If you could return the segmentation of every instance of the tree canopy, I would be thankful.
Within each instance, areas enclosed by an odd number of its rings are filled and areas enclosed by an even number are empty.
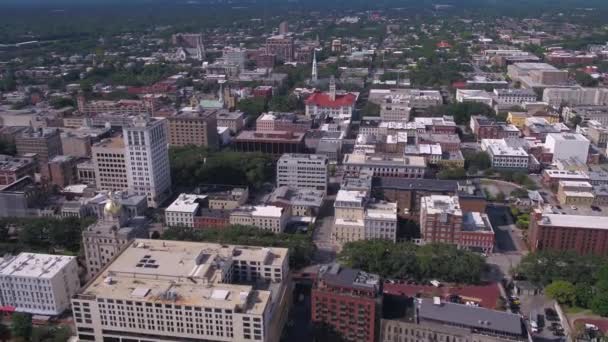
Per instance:
[[[491,107],[483,103],[471,102],[465,102],[463,103],[454,103],[431,107],[427,110],[427,114],[431,116],[453,116],[456,123],[460,125],[468,125],[470,121],[471,116],[478,115],[489,117],[495,117],[496,113]]]
[[[369,240],[346,243],[338,259],[347,266],[378,274],[384,277],[400,279],[409,279],[417,281],[426,281],[434,279],[450,282],[466,283],[470,284],[479,283],[486,264],[482,257],[474,253],[459,249],[453,245],[439,244],[431,244],[419,246],[407,242],[397,243],[381,240]]]

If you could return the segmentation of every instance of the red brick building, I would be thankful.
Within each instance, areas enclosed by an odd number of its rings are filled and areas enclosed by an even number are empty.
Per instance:
[[[355,269],[344,268],[336,264],[322,268],[312,291],[311,307],[312,319],[313,323],[325,323],[341,334],[345,341],[360,342],[374,342],[379,334],[379,320],[381,313],[381,283],[378,275],[366,273]]]
[[[602,256],[608,255],[608,219],[604,216],[593,216],[571,215],[553,214],[543,213],[538,210],[533,213],[530,221],[529,234],[529,240],[531,252],[546,250],[561,251],[574,251],[580,254],[592,254]]]
[[[464,211],[461,207],[457,196],[432,195],[421,198],[420,213],[420,222],[421,238],[424,243],[444,243],[456,245],[460,248],[481,251],[488,253],[493,250],[495,241],[495,234],[489,219],[485,213]]]
[[[197,216],[194,216],[193,225],[194,229],[199,229],[214,228],[214,229],[226,227],[230,225],[229,221],[230,213],[229,211],[221,210],[216,210],[204,208],[201,208]]]
[[[11,184],[24,177],[28,176],[33,178],[36,171],[37,164],[33,158],[27,158],[9,157],[0,161],[0,187],[2,187]]]

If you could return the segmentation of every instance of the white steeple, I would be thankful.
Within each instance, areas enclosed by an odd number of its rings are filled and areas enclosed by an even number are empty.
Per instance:
[[[315,48],[313,56],[312,71],[312,79],[313,83],[316,83],[318,80],[317,62],[316,55],[316,50]]]

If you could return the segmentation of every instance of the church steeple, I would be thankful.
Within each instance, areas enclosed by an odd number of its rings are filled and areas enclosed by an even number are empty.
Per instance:
[[[316,56],[316,48],[314,51],[312,67],[312,79],[313,83],[316,83],[318,80],[317,61]]]

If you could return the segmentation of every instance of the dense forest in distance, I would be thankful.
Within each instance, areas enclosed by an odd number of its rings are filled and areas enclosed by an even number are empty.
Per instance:
[[[313,12],[334,13],[338,16],[373,10],[383,11],[386,16],[436,15],[463,16],[488,20],[497,17],[531,17],[550,16],[554,18],[565,13],[564,20],[575,23],[579,21],[587,25],[605,25],[608,14],[608,0],[512,0],[508,1],[486,0],[304,0],[95,0],[0,0],[0,44],[12,44],[29,40],[50,40],[80,37],[97,37],[119,33],[150,30],[154,26],[170,26],[179,31],[199,31],[203,29],[244,23],[253,18],[265,18],[264,25],[276,25],[272,21],[278,17],[282,20],[291,16],[309,15]],[[435,4],[453,5],[438,11],[434,8]]]

